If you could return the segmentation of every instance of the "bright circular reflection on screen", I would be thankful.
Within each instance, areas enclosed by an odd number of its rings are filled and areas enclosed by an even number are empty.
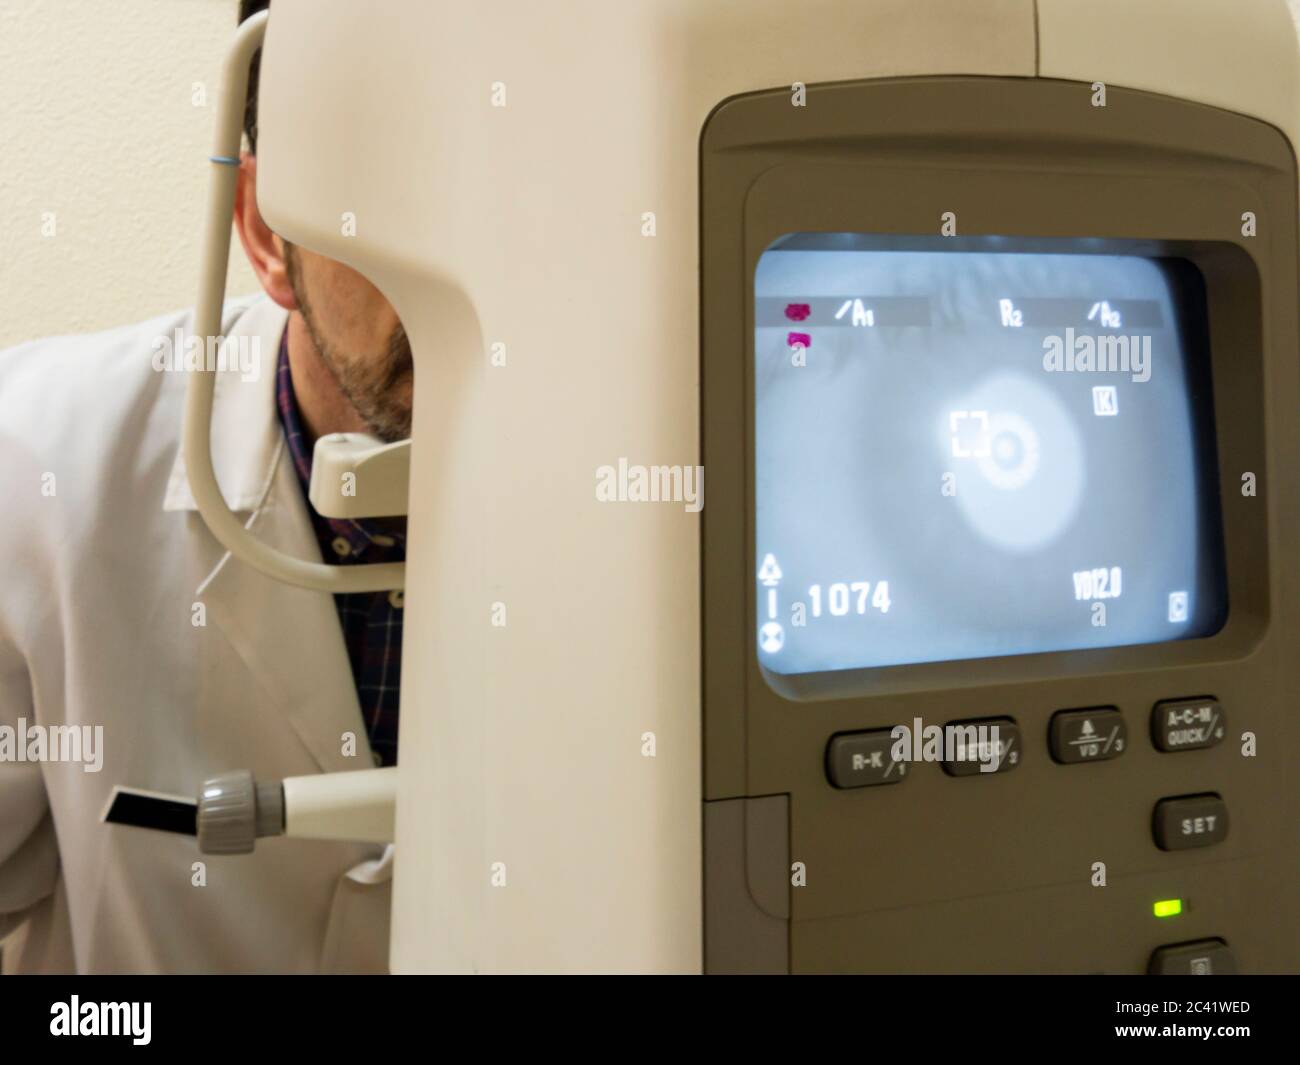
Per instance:
[[[1074,416],[1049,387],[1021,374],[1000,374],[986,380],[954,406],[965,416],[956,423],[964,432],[955,438],[951,413],[945,417],[944,445],[951,464],[954,449],[966,458],[956,460],[957,501],[966,523],[986,542],[1008,551],[1029,551],[1047,545],[1067,528],[1078,512],[1086,478],[1084,449]]]

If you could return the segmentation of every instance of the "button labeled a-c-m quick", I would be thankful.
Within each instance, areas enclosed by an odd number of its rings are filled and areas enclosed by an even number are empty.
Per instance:
[[[1225,734],[1225,719],[1221,704],[1212,698],[1163,701],[1156,704],[1152,713],[1151,731],[1154,744],[1160,751],[1171,752],[1209,748],[1220,742]]]
[[[1161,850],[1172,851],[1209,846],[1224,841],[1227,837],[1229,825],[1228,812],[1224,801],[1218,794],[1203,794],[1164,799],[1156,804],[1153,817],[1153,832],[1156,844]]]

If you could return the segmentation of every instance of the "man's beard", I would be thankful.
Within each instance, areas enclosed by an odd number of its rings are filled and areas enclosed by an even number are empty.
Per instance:
[[[411,349],[403,325],[399,322],[390,336],[382,356],[360,355],[342,352],[324,337],[307,299],[294,246],[286,244],[286,260],[288,276],[310,337],[335,382],[373,434],[385,442],[392,442],[410,437],[412,413],[410,392],[413,364]]]

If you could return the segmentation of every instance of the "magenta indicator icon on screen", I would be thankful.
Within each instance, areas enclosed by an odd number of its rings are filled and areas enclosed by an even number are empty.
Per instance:
[[[811,346],[811,335],[806,333],[798,332],[789,332],[787,338],[787,343],[790,348],[794,348],[799,347],[807,351]]]
[[[789,303],[785,309],[785,315],[787,319],[793,322],[803,322],[811,315],[811,308],[809,304],[803,303]]]

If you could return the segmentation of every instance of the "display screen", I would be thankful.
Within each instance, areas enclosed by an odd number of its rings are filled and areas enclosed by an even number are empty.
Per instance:
[[[1082,250],[1096,244],[1054,242],[1051,251],[995,250],[896,250],[855,234],[794,234],[763,253],[755,271],[755,525],[758,655],[766,670],[790,674],[1171,641],[1211,635],[1223,626],[1227,609],[1203,288],[1195,268],[1180,260]]]

